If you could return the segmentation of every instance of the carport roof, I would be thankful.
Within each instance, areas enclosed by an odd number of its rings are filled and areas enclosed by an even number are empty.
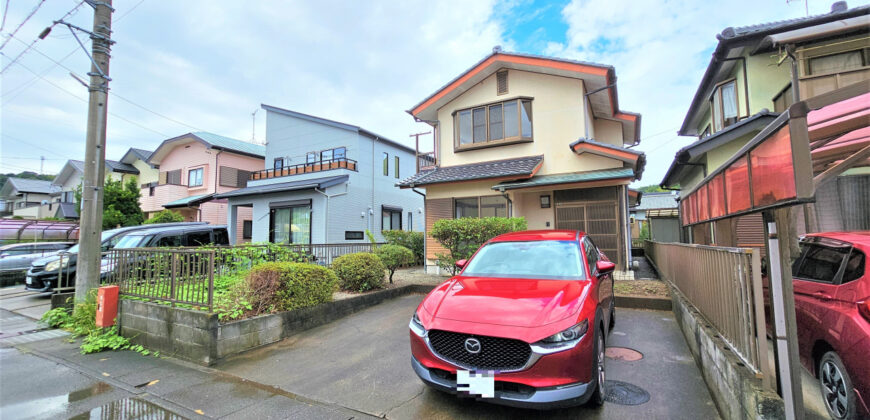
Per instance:
[[[162,206],[165,208],[173,208],[195,206],[207,201],[210,201],[214,196],[214,194],[205,194],[201,195],[198,195],[186,197],[167,203]]]
[[[294,191],[318,188],[325,188],[343,183],[348,181],[350,175],[335,176],[301,180],[248,187],[216,195],[215,198],[229,198],[272,193]]]

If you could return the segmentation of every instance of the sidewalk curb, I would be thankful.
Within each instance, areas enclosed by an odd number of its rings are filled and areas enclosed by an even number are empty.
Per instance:
[[[620,308],[671,311],[673,306],[670,298],[632,296],[625,296],[615,295],[615,306]]]

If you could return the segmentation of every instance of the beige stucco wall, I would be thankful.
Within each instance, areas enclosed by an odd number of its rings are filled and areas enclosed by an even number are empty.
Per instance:
[[[487,180],[489,181],[471,182],[466,182],[450,184],[445,184],[431,185],[426,187],[427,199],[451,198],[462,197],[471,197],[493,195],[499,195],[499,193],[491,189],[492,186],[498,183],[498,181]]]
[[[143,161],[137,158],[132,165],[139,170],[138,182],[140,185],[158,181],[159,170],[151,167],[150,165]]]
[[[623,127],[622,123],[612,120],[596,119],[594,123],[594,135],[589,135],[595,140],[599,142],[606,143],[618,146],[623,146]]]
[[[566,173],[622,167],[622,161],[588,155],[576,156],[567,145],[585,135],[586,117],[583,101],[584,88],[581,80],[529,72],[510,70],[508,76],[509,93],[502,95],[496,95],[496,75],[492,75],[439,109],[440,135],[439,165],[449,166],[538,155],[545,155],[544,163],[539,174]],[[454,153],[454,112],[483,104],[521,97],[533,97],[532,106],[533,142],[470,150]],[[607,122],[597,123],[596,141],[622,145],[621,129],[616,139],[616,131]]]
[[[553,195],[552,191],[542,191],[538,192],[518,193],[513,196],[515,216],[521,216],[525,218],[527,222],[528,229],[532,230],[539,229],[554,229],[555,225],[555,207],[553,204]],[[540,195],[549,195],[551,202],[551,208],[541,208],[540,199]],[[549,221],[549,226],[546,225]]]
[[[790,60],[787,60],[777,67],[777,59],[771,56],[774,52],[747,57],[747,67],[749,79],[749,92],[750,108],[751,114],[757,113],[766,108],[772,112],[774,109],[773,98],[781,92],[791,81],[790,66]]]

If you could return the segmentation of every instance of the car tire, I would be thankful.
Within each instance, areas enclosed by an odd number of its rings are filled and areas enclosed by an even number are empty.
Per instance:
[[[856,415],[857,403],[851,380],[845,367],[837,353],[833,351],[829,351],[823,355],[819,362],[818,371],[818,377],[824,404],[831,418],[839,420],[857,419]]]
[[[604,334],[599,327],[595,335],[595,342],[593,351],[595,366],[593,370],[593,384],[595,388],[588,402],[588,405],[598,407],[604,404],[606,395],[605,384],[606,379],[605,370],[605,345]]]

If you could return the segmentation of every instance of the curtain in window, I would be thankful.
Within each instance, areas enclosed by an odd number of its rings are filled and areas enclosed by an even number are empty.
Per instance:
[[[455,218],[474,217],[478,217],[479,214],[478,209],[478,200],[475,196],[475,198],[464,198],[455,200]]]
[[[280,208],[273,211],[272,227],[273,231],[273,243],[290,243],[290,230],[291,208]]]
[[[298,244],[307,244],[311,243],[310,221],[311,215],[310,207],[305,206],[303,207],[292,207],[291,212],[290,235],[291,243]]]
[[[531,101],[527,100],[523,100],[521,110],[521,131],[522,137],[532,137],[531,106]]]
[[[486,115],[486,108],[478,108],[473,110],[473,139],[474,143],[486,142],[487,138]]]
[[[863,63],[861,51],[852,51],[848,52],[809,59],[809,74],[821,74],[847,70],[862,67]]]
[[[519,136],[518,109],[518,105],[517,101],[512,101],[504,104],[504,138],[510,138]]]
[[[722,86],[721,90],[723,111],[723,115],[725,119],[737,117],[737,109],[736,86],[735,82],[731,82]]]
[[[466,110],[459,112],[459,133],[460,145],[463,145],[472,143],[472,131],[471,110]]]

